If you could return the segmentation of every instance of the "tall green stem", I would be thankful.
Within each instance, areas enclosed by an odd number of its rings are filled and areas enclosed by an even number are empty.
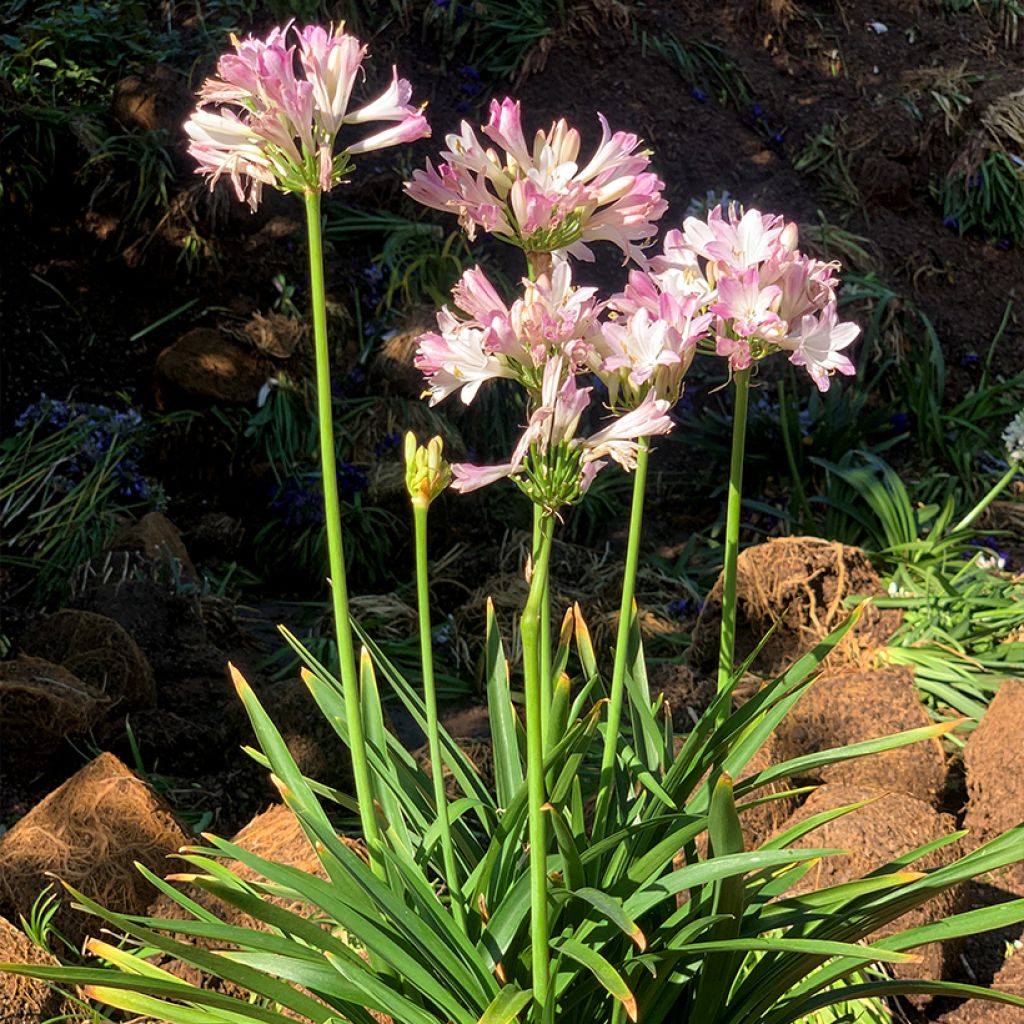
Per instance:
[[[542,728],[545,735],[547,731],[544,722],[544,716],[551,707],[553,700],[551,615],[550,604],[550,580],[546,579],[541,599],[540,616],[540,640],[541,698],[541,714]],[[540,547],[544,509],[539,505],[534,503],[532,550],[532,560],[536,563]]]
[[[637,572],[650,444],[649,437],[641,437],[638,441],[637,462],[634,477],[630,521],[618,623],[609,706],[594,823],[595,839],[603,835],[608,811],[614,790],[614,767],[624,700],[625,677],[627,666],[629,633],[633,615],[636,576]]]
[[[544,743],[542,710],[541,613],[548,576],[554,521],[552,515],[543,515],[538,524],[539,538],[534,560],[530,591],[521,619],[526,717],[527,753],[528,825],[530,860],[532,979],[535,1001],[542,1009],[548,997],[550,965],[546,859],[547,843],[545,812]]]
[[[382,880],[387,877],[379,851],[380,837],[374,812],[373,795],[361,710],[360,691],[350,619],[337,480],[323,265],[319,192],[306,192],[305,197],[309,251],[311,293],[313,310],[318,417],[332,606],[356,795],[363,833],[373,870]]]
[[[723,580],[722,613],[717,690],[721,692],[728,688],[733,672],[736,620],[737,565],[742,497],[742,484],[750,373],[748,369],[734,371],[735,394],[730,472],[729,480]]]
[[[426,502],[414,500],[415,547],[416,579],[423,682],[427,721],[427,733],[435,804],[439,822],[445,881],[450,897],[453,915],[460,928],[465,926],[465,912],[462,900],[451,833],[450,811],[445,790],[439,735],[436,690],[433,666],[429,600],[429,582],[427,552],[427,526],[428,506]]]
[[[1009,468],[984,497],[957,523],[952,532],[956,532],[966,529],[972,525],[986,508],[990,505],[1012,480],[1018,471],[1021,471],[1024,464],[1012,461]]]

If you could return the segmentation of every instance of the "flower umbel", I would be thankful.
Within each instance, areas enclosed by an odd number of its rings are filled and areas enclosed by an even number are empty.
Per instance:
[[[1012,464],[1024,464],[1024,408],[1015,415],[1002,433],[1002,441],[1006,451],[1008,460]]]
[[[211,188],[227,173],[240,200],[246,200],[254,211],[259,205],[264,184],[286,192],[328,191],[351,171],[351,156],[406,142],[431,134],[421,110],[410,105],[411,86],[393,70],[392,84],[375,100],[357,109],[349,110],[352,90],[367,49],[340,26],[333,32],[316,25],[299,29],[289,25],[274,28],[265,38],[233,39],[235,52],[221,56],[216,74],[201,87],[199,107],[184,125],[190,140],[189,150],[199,163],[198,173],[209,177]],[[338,141],[342,127],[370,121],[394,122],[389,127],[339,148]],[[288,46],[289,35],[294,35],[295,44]]]
[[[836,292],[838,263],[821,261],[798,252],[798,227],[779,216],[731,207],[726,216],[717,205],[703,221],[689,216],[681,229],[667,233],[663,253],[652,259],[647,273],[633,272],[624,295],[613,300],[613,307],[631,313],[642,306],[666,320],[665,296],[672,297],[689,319],[682,347],[677,342],[675,351],[682,356],[709,333],[716,354],[727,358],[732,371],[746,370],[755,361],[779,351],[787,351],[792,364],[805,368],[821,392],[828,390],[832,373],[852,375],[856,368],[843,351],[856,339],[860,329],[852,323],[838,321]],[[645,371],[638,368],[651,360],[642,354],[647,346],[634,343],[629,353],[634,387]],[[662,365],[673,362],[676,356],[661,356]],[[625,341],[621,329],[611,334]]]
[[[490,103],[490,119],[482,132],[505,152],[502,157],[493,147],[485,149],[468,123],[462,122],[460,135],[448,135],[443,164],[416,171],[405,187],[411,197],[432,208],[455,213],[472,240],[477,226],[531,253],[563,251],[587,261],[593,258],[587,243],[602,239],[615,243],[627,257],[639,255],[638,245],[656,233],[654,223],[668,208],[660,193],[664,182],[647,170],[649,155],[637,149],[640,139],[631,133],[611,132],[605,118],[598,114],[603,136],[596,152],[585,166],[578,165],[580,134],[563,119],[536,133],[531,148],[523,135],[519,102],[507,98]]]
[[[446,306],[437,314],[438,331],[420,335],[415,364],[424,374],[433,405],[454,393],[460,392],[463,402],[470,405],[481,385],[490,379],[502,378],[516,379],[538,398],[545,364],[552,356],[564,356],[570,364],[581,365],[589,361],[600,330],[598,318],[602,306],[594,300],[594,289],[573,287],[569,262],[556,260],[550,275],[543,274],[535,281],[523,280],[523,295],[508,306],[479,267],[466,271],[451,293],[457,312]]]

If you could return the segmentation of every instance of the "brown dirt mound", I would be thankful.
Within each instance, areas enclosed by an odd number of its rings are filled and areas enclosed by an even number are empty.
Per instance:
[[[1024,1024],[1024,1007],[1002,1004],[976,999],[972,999],[965,1002],[953,1012],[942,1017],[941,1024]],[[1018,996],[1024,996],[1024,950],[1017,949],[1006,961],[993,980],[992,988]]]
[[[20,638],[20,645],[26,653],[60,664],[80,679],[94,686],[108,702],[108,714],[152,707],[156,700],[152,669],[147,659],[130,635],[113,619],[95,613],[70,609],[66,609],[49,616],[35,620]]]
[[[794,846],[801,848],[834,848],[851,851],[847,854],[823,858],[794,888],[793,893],[808,892],[858,878],[879,868],[895,857],[955,831],[955,823],[949,815],[939,813],[926,803],[904,793],[888,792],[864,786],[828,784],[816,791],[786,823],[788,827],[821,812],[858,801],[875,798],[874,802],[830,822],[811,833]],[[894,972],[900,978],[931,979],[948,978],[955,966],[957,950],[950,943],[929,945],[914,951],[922,957],[921,962],[895,965]],[[944,893],[879,930],[878,937],[935,921],[963,909],[963,893],[953,890]],[[958,857],[958,843],[930,853],[912,866],[914,870],[930,870],[950,863]]]
[[[152,890],[134,866],[135,860],[162,874],[168,869],[167,858],[187,842],[185,833],[164,801],[114,756],[104,752],[38,804],[0,839],[0,895],[18,914],[27,914],[39,892],[51,881],[49,874],[68,882],[103,905],[118,912],[141,913],[152,897]],[[55,924],[75,945],[101,923],[65,906],[56,915]]]
[[[965,823],[978,841],[983,841],[1024,821],[1024,680],[1007,680],[1003,684],[980,723],[971,736],[964,751],[969,802]]]
[[[200,326],[189,331],[160,353],[156,362],[158,401],[161,407],[193,408],[197,399],[228,403],[249,403],[256,399],[261,387],[274,370],[270,361],[249,348],[245,348],[215,329]]]
[[[919,699],[912,669],[903,665],[875,669],[830,671],[820,676],[777,728],[777,756],[782,760],[929,725],[929,719]],[[934,739],[832,765],[801,777],[802,782],[822,782],[869,786],[907,793],[935,806],[944,792],[946,772],[945,759],[940,741]]]
[[[7,1024],[37,1024],[72,1012],[72,1008],[61,995],[40,981],[11,974],[0,973],[0,1019]],[[25,934],[5,919],[0,916],[0,962],[52,966],[57,964],[56,959],[32,943]]]
[[[174,574],[179,574],[194,582],[198,582],[198,575],[177,527],[163,514],[154,511],[145,514],[136,522],[122,529],[107,546],[112,551],[139,551],[150,561],[161,567],[169,566]]]
[[[850,611],[843,603],[848,596],[881,594],[880,580],[862,550],[813,537],[783,537],[741,551],[737,565],[737,625],[735,653],[737,663],[751,653],[778,618],[780,624],[753,664],[753,670],[767,679],[783,671],[843,621]],[[862,663],[865,652],[884,643],[900,623],[900,611],[868,606],[857,625],[830,656],[831,663]],[[722,580],[720,576],[707,600],[694,630],[689,662],[698,673],[716,672],[721,622]]]
[[[106,708],[102,693],[61,666],[40,658],[24,656],[0,663],[0,753],[5,770],[12,773],[38,769],[57,749],[65,737],[86,732],[100,720]]]

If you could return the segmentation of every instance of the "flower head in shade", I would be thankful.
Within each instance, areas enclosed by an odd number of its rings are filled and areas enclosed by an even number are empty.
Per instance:
[[[672,428],[668,403],[657,399],[651,392],[635,410],[614,418],[592,435],[577,436],[581,418],[590,403],[591,388],[578,388],[575,375],[567,371],[566,359],[554,357],[545,364],[540,405],[534,410],[508,463],[494,466],[453,464],[453,490],[468,492],[504,478],[511,478],[535,503],[553,511],[578,501],[609,458],[627,470],[635,469],[639,437],[668,433]]]
[[[1022,409],[1013,418],[1002,433],[1002,441],[1010,463],[1024,465],[1024,409]]]
[[[198,172],[208,177],[212,188],[223,175],[230,177],[237,196],[256,210],[265,184],[287,192],[327,191],[350,172],[354,155],[407,142],[431,134],[422,112],[410,104],[411,86],[393,70],[391,85],[376,100],[352,110],[351,95],[367,49],[340,26],[334,32],[315,25],[296,30],[291,24],[274,29],[263,39],[233,40],[235,51],[221,56],[215,76],[206,80],[201,89],[199,106],[186,123],[190,152],[199,164]],[[344,126],[381,121],[389,126],[342,145],[338,142]]]
[[[594,298],[594,289],[573,287],[569,263],[556,260],[550,275],[543,274],[535,281],[523,280],[523,294],[509,305],[503,300],[479,266],[466,271],[452,291],[454,310],[446,305],[438,314],[438,330],[419,336],[415,364],[424,374],[433,405],[459,391],[464,404],[471,404],[483,382],[497,378],[516,379],[538,397],[546,363],[554,356],[564,357],[571,365],[583,365],[588,359],[599,331],[598,316],[601,308]]]
[[[726,215],[717,205],[703,221],[689,216],[680,232],[669,232],[664,254],[651,261],[651,276],[698,296],[713,319],[710,330],[715,352],[727,359],[732,370],[746,370],[756,361],[779,351],[787,351],[792,364],[806,369],[821,392],[828,390],[832,373],[854,374],[854,366],[844,352],[860,332],[855,324],[838,321],[836,293],[838,263],[818,261],[799,252],[797,227],[778,216],[731,207]]]
[[[482,132],[504,152],[484,147],[468,123],[462,122],[460,134],[449,134],[441,165],[416,171],[405,189],[411,197],[432,208],[455,213],[471,239],[478,227],[531,253],[563,251],[582,259],[593,259],[588,243],[604,239],[617,245],[627,257],[639,255],[639,245],[655,234],[654,223],[668,207],[661,197],[662,180],[646,169],[650,160],[634,134],[610,131],[606,119],[598,114],[603,134],[597,151],[585,165],[579,164],[580,134],[563,119],[536,133],[531,147],[523,134],[519,103],[508,98],[491,103],[489,121]]]

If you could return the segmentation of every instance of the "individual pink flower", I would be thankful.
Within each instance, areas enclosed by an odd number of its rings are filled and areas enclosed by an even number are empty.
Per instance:
[[[681,230],[673,229],[666,233],[662,253],[650,260],[649,275],[661,290],[678,297],[694,296],[702,303],[710,302],[714,297],[714,286],[706,278],[695,251],[689,247]]]
[[[421,110],[410,105],[411,87],[393,71],[391,84],[379,98],[355,110],[349,110],[352,89],[367,49],[339,27],[334,33],[316,25],[294,30],[291,24],[273,29],[263,40],[251,37],[235,43],[235,52],[221,56],[216,74],[201,87],[199,108],[186,123],[190,152],[199,163],[198,172],[208,177],[212,188],[223,174],[230,175],[237,195],[256,210],[264,183],[287,192],[327,191],[351,172],[351,156],[407,142],[431,134]],[[394,122],[389,126],[339,148],[338,137],[343,125],[361,124],[372,121]],[[298,45],[287,45],[293,31]]]
[[[845,375],[853,375],[856,371],[853,363],[842,353],[858,336],[860,328],[851,322],[837,322],[836,304],[828,304],[819,317],[808,315],[802,318],[799,333],[792,341],[788,339],[780,342],[781,347],[793,350],[789,360],[795,365],[806,368],[820,391],[829,391],[831,374],[835,372]]]
[[[638,407],[616,418],[608,425],[581,442],[585,463],[597,460],[607,455],[628,471],[635,469],[639,438],[667,434],[673,429],[673,423],[669,414],[669,402],[656,398],[651,391]]]
[[[692,251],[723,268],[741,272],[771,259],[790,244],[791,235],[783,238],[784,221],[781,216],[762,214],[754,208],[738,215],[731,209],[728,218],[722,216],[721,206],[716,206],[711,212],[706,223],[692,217],[685,219],[683,227],[683,236]]]
[[[655,233],[654,223],[668,207],[661,197],[662,180],[646,169],[650,160],[634,134],[611,132],[604,117],[599,114],[603,137],[595,154],[585,166],[579,167],[580,135],[562,119],[536,134],[531,148],[522,131],[519,103],[507,98],[491,103],[489,121],[482,132],[505,152],[484,148],[470,126],[463,121],[460,134],[447,136],[448,149],[442,152],[443,163],[436,168],[428,161],[426,169],[415,172],[405,188],[410,196],[429,207],[455,213],[471,239],[477,226],[533,253],[560,251],[588,260],[593,258],[587,242],[610,240],[628,257],[639,255],[639,246]]]
[[[445,306],[438,314],[439,332],[426,332],[419,337],[415,365],[425,376],[430,396],[430,404],[434,405],[455,393],[460,393],[464,404],[469,405],[484,382],[499,378],[515,378],[516,374],[506,361],[499,359],[491,349],[489,330],[460,320]]]
[[[781,289],[776,285],[761,286],[757,269],[752,267],[737,275],[723,277],[718,280],[718,301],[710,307],[711,311],[730,324],[731,331],[742,338],[756,337],[765,341],[770,341],[784,333],[785,325],[776,311],[782,295]]]

